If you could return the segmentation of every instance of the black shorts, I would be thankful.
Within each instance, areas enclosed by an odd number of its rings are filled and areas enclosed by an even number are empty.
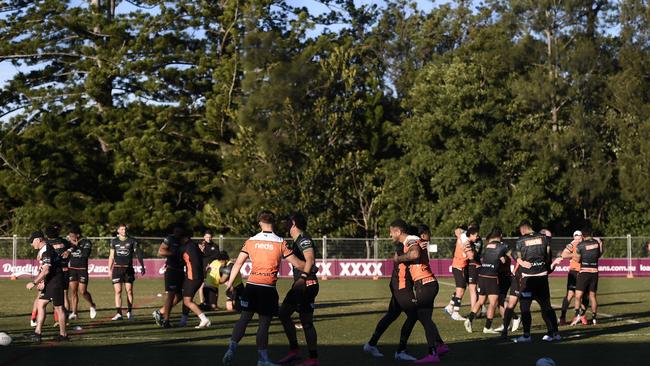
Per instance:
[[[275,316],[278,314],[279,306],[278,302],[279,300],[279,296],[275,287],[262,286],[249,283],[245,287],[242,293],[240,302],[242,311],[246,311],[255,313],[266,316]]]
[[[576,291],[582,291],[583,293],[590,292],[597,292],[598,282],[598,277],[599,277],[597,272],[580,272],[577,277]]]
[[[55,307],[64,305],[64,291],[63,287],[54,283],[48,283],[43,290],[39,292],[39,300],[46,300],[51,302]]]
[[[479,267],[478,265],[474,265],[470,263],[466,268],[467,277],[467,283],[470,284],[477,284],[478,282],[478,277]]]
[[[465,289],[467,286],[468,269],[466,266],[463,270],[453,267],[452,270],[456,288],[461,288]]]
[[[135,272],[133,267],[114,267],[112,271],[112,276],[111,276],[113,284],[126,283],[133,283],[135,280]]]
[[[185,278],[182,284],[182,296],[184,297],[188,297],[193,298],[203,284],[203,280],[188,280],[190,279]]]
[[[577,280],[578,276],[578,271],[572,270],[571,269],[568,273],[567,278],[567,291],[575,291],[576,289]]]
[[[176,293],[180,294],[182,291],[184,279],[184,274],[182,271],[169,268],[167,268],[164,274],[164,283],[165,291],[169,293]]]
[[[245,288],[243,284],[240,284],[234,288],[230,291],[226,291],[226,297],[227,301],[232,301],[233,303],[233,308],[237,311],[241,311],[241,295],[242,295]]]
[[[89,277],[87,269],[76,269],[70,268],[68,272],[69,274],[69,282],[78,282],[82,284],[87,284],[89,280]]]
[[[310,282],[313,280],[307,281],[310,285],[305,287],[304,291],[297,290],[293,288],[289,290],[284,299],[282,305],[285,306],[291,306],[295,308],[298,313],[313,313],[315,308],[315,300],[318,294],[319,290],[319,285],[317,281]]]
[[[497,277],[487,277],[479,275],[479,294],[484,296],[493,295],[499,295],[500,293],[499,281]]]
[[[509,295],[512,296],[518,297],[520,295],[521,279],[522,281],[521,276],[517,275],[513,275],[515,276],[511,276],[510,290]]]
[[[65,270],[64,272],[63,270],[63,280],[62,285],[64,290],[68,290],[69,286],[70,278],[69,270]]]
[[[436,279],[424,279],[422,280],[415,281],[414,285],[415,293],[415,297],[418,309],[433,309],[434,305],[435,298],[439,291],[439,285]]]
[[[498,277],[499,295],[506,296],[508,293],[511,287],[511,283],[513,280],[512,276],[508,274],[499,274]]]
[[[407,313],[417,310],[417,306],[415,297],[412,286],[408,286],[405,288],[396,290],[391,288],[391,295],[392,293],[391,301],[399,307],[403,311]]]
[[[543,301],[550,300],[550,291],[549,284],[547,276],[534,276],[530,277],[522,277],[521,283],[520,294],[521,299],[534,299],[538,301]]]

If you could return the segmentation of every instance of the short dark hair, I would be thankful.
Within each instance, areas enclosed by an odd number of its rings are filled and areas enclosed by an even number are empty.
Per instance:
[[[60,225],[56,224],[49,224],[45,229],[45,234],[49,239],[53,239],[59,237],[60,233]]]
[[[488,241],[495,238],[501,238],[503,235],[502,230],[499,228],[495,228],[497,227],[493,228],[488,236]]]
[[[68,233],[72,233],[74,234],[81,235],[81,230],[79,226],[77,225],[71,225],[68,230]]]
[[[204,231],[204,235],[209,235],[214,236],[213,231],[210,229],[205,229]]]
[[[471,222],[468,226],[468,228],[472,228],[473,227],[477,229],[478,230],[480,230],[480,225],[476,222]]]
[[[123,227],[127,229],[128,229],[128,225],[124,223],[118,223],[116,227],[116,229],[120,229],[118,228]]]
[[[402,232],[407,233],[409,228],[407,223],[403,220],[401,219],[397,219],[390,223],[390,227],[397,228],[399,228]]]
[[[226,261],[230,259],[228,253],[225,251],[221,251],[217,256],[217,260],[226,260]]]
[[[520,228],[524,227],[528,228],[532,228],[532,225],[530,221],[526,220],[523,220],[519,223],[518,228]]]
[[[302,213],[298,212],[294,212],[289,215],[289,228],[293,223],[299,230],[304,231],[306,231],[307,227],[307,221],[305,217]]]
[[[583,227],[581,231],[583,235],[583,237],[591,237],[593,234],[593,229],[591,224],[590,223],[586,223]]]
[[[474,227],[469,227],[467,231],[466,230],[466,234],[468,237],[475,234],[478,234],[479,231],[478,228]]]
[[[258,221],[265,224],[269,224],[273,225],[275,221],[275,216],[272,211],[264,210],[258,214]]]
[[[417,229],[418,235],[421,235],[425,233],[430,234],[430,228],[425,224],[419,224],[418,227],[418,231]]]

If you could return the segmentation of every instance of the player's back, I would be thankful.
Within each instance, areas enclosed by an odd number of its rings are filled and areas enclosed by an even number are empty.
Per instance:
[[[248,283],[259,285],[274,286],[277,281],[277,276],[282,258],[291,255],[292,251],[287,247],[287,243],[283,239],[272,232],[263,231],[247,240],[241,250],[249,255],[252,265],[250,274],[248,278]]]

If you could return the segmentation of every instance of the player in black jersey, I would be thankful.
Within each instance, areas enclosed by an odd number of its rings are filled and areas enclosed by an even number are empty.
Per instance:
[[[204,231],[203,238],[198,244],[203,256],[203,268],[205,272],[211,263],[218,258],[220,253],[219,248],[213,241],[213,232],[208,229]],[[202,284],[198,292],[200,300],[200,304],[199,307],[206,309],[210,309],[213,305],[216,309],[216,301],[212,304],[207,304],[207,300],[204,296],[204,284]],[[218,296],[218,290],[219,289],[215,289],[217,293],[212,295]]]
[[[552,260],[552,252],[548,238],[544,235],[533,231],[532,226],[528,221],[523,221],[519,226],[521,236],[517,241],[514,257],[521,268],[522,278],[520,292],[520,305],[524,334],[516,339],[517,343],[531,342],[530,330],[532,321],[532,317],[530,308],[533,300],[537,301],[541,308],[548,332],[543,338],[544,341],[560,340],[557,325],[557,318],[554,310],[551,305],[548,277]]]
[[[482,248],[482,257],[478,275],[478,280],[480,291],[478,299],[464,323],[466,330],[471,333],[473,321],[487,299],[489,300],[489,305],[487,311],[487,318],[483,333],[494,334],[499,333],[491,327],[499,296],[499,270],[502,265],[506,263],[506,254],[509,248],[501,242],[502,234],[500,229],[493,229],[488,238],[488,243]]]
[[[109,274],[113,284],[115,295],[116,314],[111,320],[122,320],[122,287],[123,285],[127,293],[127,319],[132,320],[134,315],[132,311],[133,303],[133,283],[135,280],[135,270],[133,266],[133,255],[137,255],[138,260],[141,267],[140,271],[143,276],[145,273],[145,269],[142,250],[138,249],[138,244],[135,238],[127,236],[127,227],[124,223],[117,226],[117,237],[111,240],[110,245],[110,252],[108,262]]]
[[[87,291],[87,287],[89,279],[88,268],[88,260],[92,251],[92,244],[89,239],[81,238],[81,232],[80,228],[75,226],[69,229],[68,238],[71,244],[71,253],[69,263],[69,281],[70,279],[69,291],[71,295],[71,313],[68,319],[76,319],[77,315],[79,298],[78,291],[90,305],[90,318],[93,319],[96,317],[96,306],[92,298],[91,294]]]
[[[166,296],[163,306],[152,314],[157,324],[166,328],[170,328],[171,324],[169,321],[172,308],[177,304],[182,301],[182,289],[184,278],[184,262],[182,256],[182,240],[185,235],[185,229],[183,224],[174,224],[172,227],[172,235],[167,236],[161,244],[158,251],[158,255],[166,258],[165,265],[164,283]],[[184,326],[187,321],[187,316],[183,316],[180,325]],[[186,309],[184,309],[183,314],[186,314]]]
[[[305,262],[304,272],[293,267],[294,284],[285,297],[279,311],[279,317],[289,341],[290,352],[278,362],[282,364],[288,363],[300,357],[296,329],[291,317],[294,312],[298,312],[304,332],[309,354],[309,359],[299,365],[306,366],[320,365],[317,358],[317,334],[313,322],[313,315],[315,304],[315,299],[319,291],[319,283],[316,275],[318,271],[315,261],[317,253],[313,240],[305,232],[307,228],[307,220],[301,213],[295,212],[290,215],[287,221],[288,230],[293,240],[292,251],[299,259]]]
[[[203,254],[196,243],[189,238],[187,234],[182,240],[182,257],[184,261],[186,270],[182,287],[182,292],[184,308],[184,314],[186,318],[190,310],[195,313],[200,320],[200,324],[194,328],[200,329],[209,327],[211,322],[199,307],[193,301],[194,296],[202,286],[204,277],[203,258]]]
[[[596,296],[598,284],[598,262],[603,252],[603,245],[601,240],[597,238],[593,238],[591,227],[587,227],[581,231],[584,236],[584,240],[578,244],[574,254],[573,259],[580,264],[580,271],[576,282],[575,305],[575,317],[571,325],[573,326],[580,322],[584,315],[585,310],[581,306],[583,303],[582,299],[585,294],[589,297],[592,313],[592,324],[596,324],[597,320],[597,296]]]
[[[44,233],[39,232],[35,232],[29,237],[29,241],[33,248],[38,251],[38,256],[40,264],[40,272],[33,280],[26,285],[26,289],[38,288],[39,292],[37,323],[34,333],[30,335],[30,340],[34,342],[40,342],[43,323],[45,318],[46,307],[49,302],[52,302],[59,319],[65,319],[65,315],[63,307],[64,303],[63,284],[62,259],[51,245],[47,244]],[[69,340],[66,330],[66,321],[59,321],[59,335],[54,339],[58,341],[65,341]]]
[[[70,308],[68,292],[69,284],[69,269],[68,264],[71,252],[71,246],[70,242],[60,237],[61,225],[54,223],[45,228],[45,234],[47,238],[47,243],[53,247],[61,259],[61,267],[63,275],[63,280],[62,285],[64,292],[64,313],[67,313]],[[59,321],[58,315],[55,311],[54,318],[55,322]]]

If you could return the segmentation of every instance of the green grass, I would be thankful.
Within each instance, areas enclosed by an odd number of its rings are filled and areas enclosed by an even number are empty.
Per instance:
[[[72,343],[56,344],[50,341],[57,331],[51,327],[52,317],[47,318],[43,345],[31,345],[22,340],[22,334],[31,330],[28,324],[31,305],[35,293],[24,289],[25,281],[1,280],[0,330],[7,332],[15,339],[12,345],[0,348],[0,366],[35,365],[219,365],[237,315],[221,312],[209,314],[214,326],[206,330],[196,330],[192,327],[164,330],[154,325],[150,313],[162,303],[157,295],[162,289],[162,281],[138,280],[135,285],[137,310],[135,321],[111,322],[112,295],[110,283],[104,279],[93,279],[89,287],[100,309],[98,317],[92,321],[88,318],[87,305],[82,303],[81,319],[72,322],[71,327],[80,326],[83,330],[70,332]],[[441,290],[436,301],[434,317],[443,337],[450,345],[452,352],[443,358],[442,365],[533,365],[538,358],[546,356],[553,358],[560,365],[583,363],[593,365],[643,365],[650,357],[650,279],[601,278],[600,283],[600,325],[560,329],[564,339],[561,343],[545,344],[541,340],[544,330],[539,313],[533,313],[533,343],[521,345],[498,342],[494,336],[485,336],[481,333],[466,334],[461,322],[452,321],[440,311],[452,292],[451,279],[441,279]],[[372,359],[361,351],[361,345],[366,342],[388,304],[388,280],[331,280],[322,282],[316,314],[320,356],[322,365],[391,365],[400,364],[390,357],[394,351],[403,317],[390,327],[378,345],[387,356],[383,359]],[[254,365],[256,360],[255,339],[256,324],[253,320],[238,350],[236,365]],[[270,338],[270,356],[278,359],[286,350],[286,340],[279,322],[273,321]],[[426,352],[423,331],[418,323],[411,337],[409,351],[418,357]],[[560,304],[564,289],[564,280],[552,280],[553,304]],[[280,298],[287,292],[289,281],[279,281]],[[483,318],[475,321],[475,328],[483,327]],[[191,325],[196,325],[197,319],[192,316]],[[304,339],[299,332],[299,340],[304,345]],[[177,319],[180,307],[173,313]]]

